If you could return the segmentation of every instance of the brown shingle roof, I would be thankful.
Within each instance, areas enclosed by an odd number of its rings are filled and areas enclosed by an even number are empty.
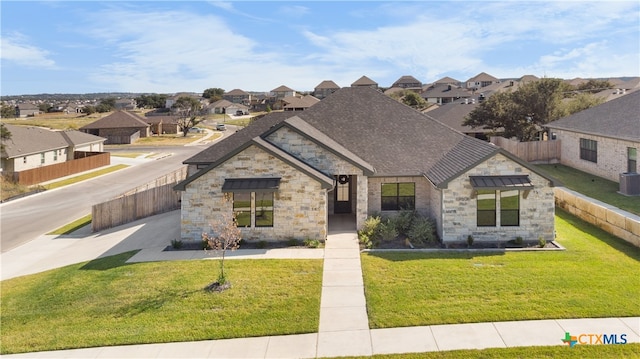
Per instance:
[[[375,176],[420,176],[425,175],[437,185],[463,170],[480,162],[500,150],[496,147],[482,141],[471,138],[397,101],[386,96],[375,89],[355,87],[338,90],[333,95],[302,112],[297,112],[296,116],[332,140],[333,148],[345,147],[356,158],[375,169]],[[241,147],[256,136],[261,136],[286,119],[293,116],[287,113],[272,113],[187,160],[187,164],[207,164],[212,163]]]
[[[352,87],[363,86],[369,86],[373,85],[377,86],[379,84],[366,76],[363,76],[357,80],[353,83],[351,85]]]
[[[334,82],[330,80],[325,80],[315,87],[316,91],[318,89],[338,89],[341,87]]]
[[[119,128],[134,128],[147,127],[150,125],[144,121],[144,119],[132,113],[125,111],[117,111],[109,115],[104,117],[96,121],[82,127],[79,129],[96,129]]]

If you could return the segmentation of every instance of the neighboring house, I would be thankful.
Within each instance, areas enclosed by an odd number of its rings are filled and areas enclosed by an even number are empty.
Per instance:
[[[117,99],[115,102],[115,109],[118,110],[133,110],[137,108],[136,100],[132,99]]]
[[[313,93],[314,97],[321,100],[338,90],[340,89],[340,86],[339,86],[334,82],[330,80],[326,80],[324,81],[323,81],[314,88],[314,92]]]
[[[368,87],[377,89],[378,87],[378,83],[372,80],[366,76],[363,76],[357,80],[353,83],[352,82],[351,87]]]
[[[414,77],[412,76],[407,75],[401,77],[393,83],[391,87],[393,88],[397,87],[398,88],[413,90],[418,92],[421,91],[422,87],[422,83]]]
[[[434,82],[433,85],[441,85],[443,84],[447,85],[451,85],[455,87],[462,87],[462,82],[459,81],[450,77],[444,77]]]
[[[560,163],[619,183],[621,173],[638,173],[638,154],[640,150],[640,91],[635,91],[599,105],[571,115],[547,124],[550,138],[561,140],[561,150]]]
[[[181,132],[178,125],[178,116],[155,115],[149,116],[148,115],[143,118],[145,122],[150,125],[150,131],[152,135],[169,134],[176,134]]]
[[[202,99],[200,95],[192,93],[176,93],[175,95],[168,97],[165,101],[165,108],[166,108],[170,109],[176,102],[180,97],[190,97],[195,99],[199,101],[203,100]]]
[[[16,117],[21,118],[36,116],[36,115],[40,114],[39,108],[35,105],[30,103],[21,103],[23,104],[18,104],[15,108],[15,113]]]
[[[428,103],[441,104],[451,103],[461,99],[469,99],[472,97],[472,93],[465,88],[461,88],[450,84],[435,84],[422,93],[421,97],[425,99]]]
[[[287,97],[292,97],[296,96],[296,91],[286,86],[283,85],[271,90],[271,96],[275,98],[275,100],[279,100],[284,98]]]
[[[311,95],[307,95],[303,97],[287,97],[282,100],[283,104],[282,109],[285,111],[303,111],[314,105],[320,101],[320,100],[315,97]]]
[[[151,133],[150,124],[146,123],[144,118],[129,112],[123,111],[115,111],[115,112],[96,121],[82,127],[79,130],[83,132],[108,139],[104,144],[129,144],[133,143],[140,138],[149,137]]]
[[[292,238],[326,239],[329,224],[336,215],[349,216],[360,229],[367,217],[374,214],[393,215],[404,209],[416,211],[435,219],[438,237],[445,243],[464,242],[470,234],[477,241],[508,241],[520,236],[526,240],[536,240],[541,237],[552,241],[554,237],[554,195],[551,180],[500,148],[465,135],[371,88],[342,88],[303,112],[273,112],[185,161],[189,168],[187,178],[175,188],[182,191],[181,238],[198,241],[222,212],[235,212],[244,239],[284,240]]]
[[[4,125],[11,134],[11,139],[3,140],[2,163],[2,173],[14,173],[61,163],[73,160],[76,152],[102,152],[105,139],[77,131],[54,131],[39,127],[29,126],[18,126],[6,124]]]
[[[236,115],[239,111],[245,114],[249,113],[248,107],[238,103],[231,102],[227,100],[219,100],[205,107],[205,111],[210,114],[225,114]]]
[[[479,127],[478,129],[463,125],[466,117],[479,105],[478,97],[477,95],[472,99],[467,98],[439,106],[433,106],[428,109],[425,114],[448,126],[469,136],[480,139],[485,141],[489,140],[488,135],[493,131]]]
[[[466,85],[467,89],[473,90],[477,90],[491,85],[500,82],[500,80],[484,72],[483,72],[468,80],[467,79]]]
[[[250,106],[252,99],[252,95],[245,91],[238,89],[233,90],[223,94],[222,98],[232,103],[241,104],[245,106]]]

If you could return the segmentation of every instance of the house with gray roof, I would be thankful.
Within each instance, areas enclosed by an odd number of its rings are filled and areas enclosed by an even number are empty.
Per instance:
[[[197,240],[222,213],[234,213],[245,240],[326,239],[328,228],[338,216],[352,219],[355,228],[361,228],[368,216],[375,214],[394,215],[403,210],[413,210],[435,219],[439,239],[446,244],[465,241],[470,234],[477,241],[507,241],[522,236],[525,240],[554,239],[554,197],[552,180],[498,147],[465,135],[371,88],[365,87],[343,88],[303,112],[272,112],[183,162],[188,165],[188,177],[174,188],[182,192],[181,237],[186,240]]]
[[[251,104],[252,96],[251,94],[247,92],[240,89],[235,89],[225,93],[222,97],[223,99],[231,102],[248,106]]]
[[[395,87],[405,89],[410,89],[419,92],[422,88],[422,82],[418,80],[414,77],[409,75],[404,75],[406,76],[402,76],[397,80],[393,83],[391,87]]]
[[[10,138],[2,141],[2,174],[15,173],[51,165],[63,163],[74,159],[77,152],[102,152],[105,139],[100,137],[73,130],[65,131],[53,131],[45,128],[32,126],[20,126],[3,124],[11,134]]]
[[[640,150],[640,91],[636,91],[552,122],[545,125],[550,133],[550,138],[560,140],[561,146],[560,163],[617,182],[621,181],[621,173],[638,173],[638,154]]]
[[[80,128],[79,130],[86,133],[106,138],[105,144],[128,144],[133,143],[140,138],[149,137],[151,133],[151,124],[145,122],[145,119],[133,113],[125,111],[116,111],[111,114]]]
[[[308,95],[300,97],[287,97],[281,100],[285,104],[281,107],[285,111],[303,111],[314,105],[320,101],[320,100],[315,97],[311,95]]]
[[[326,81],[323,81],[314,88],[313,96],[321,100],[336,91],[340,89],[340,86],[338,85],[333,81],[329,80],[324,80]]]
[[[483,72],[467,80],[466,85],[467,89],[476,90],[500,82],[500,80],[489,74]]]
[[[350,85],[352,86],[350,87],[365,87],[378,88],[378,83],[374,81],[366,76],[365,77],[364,75]]]

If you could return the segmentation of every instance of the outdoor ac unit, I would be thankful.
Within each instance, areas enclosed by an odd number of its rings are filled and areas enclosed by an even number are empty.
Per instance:
[[[619,192],[622,194],[632,196],[640,195],[640,173],[621,173],[619,177],[620,181],[619,186]]]

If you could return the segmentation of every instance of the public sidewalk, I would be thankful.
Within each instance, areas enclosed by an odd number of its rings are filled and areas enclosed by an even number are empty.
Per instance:
[[[3,358],[261,358],[306,358],[368,355],[529,346],[567,345],[562,342],[568,331],[571,335],[590,334],[626,334],[627,343],[640,342],[640,317],[569,319],[475,323],[377,329],[369,329],[357,236],[352,221],[333,222],[324,249],[279,249],[250,252],[243,250],[233,252],[227,259],[262,258],[324,258],[319,328],[317,333],[189,342],[117,346],[4,355]],[[170,212],[133,223],[105,233],[90,235],[79,233],[77,238],[42,238],[38,245],[62,250],[46,253],[28,253],[36,248],[28,245],[17,252],[11,251],[2,255],[2,276],[5,280],[5,270],[11,270],[11,277],[35,272],[61,264],[61,254],[76,251],[91,259],[132,249],[144,248],[128,262],[206,258],[204,251],[161,251],[168,244],[165,240],[173,234],[176,212]],[[152,240],[161,237],[162,243]],[[36,265],[43,260],[47,265]],[[74,258],[76,262],[88,259]],[[27,258],[29,263],[19,263]]]

